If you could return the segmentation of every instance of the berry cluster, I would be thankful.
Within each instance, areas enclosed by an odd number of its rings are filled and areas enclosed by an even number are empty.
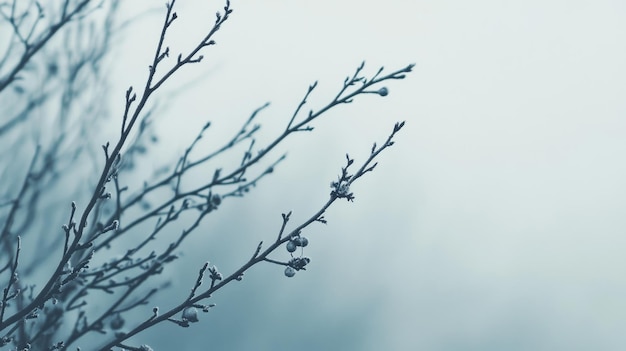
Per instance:
[[[301,236],[297,236],[288,241],[286,245],[286,248],[288,252],[292,253],[296,251],[297,247],[306,247],[308,244],[308,239],[305,237]]]
[[[305,266],[310,262],[310,258],[304,256],[296,257],[293,256],[293,252],[295,252],[298,247],[305,248],[308,244],[308,240],[306,237],[298,235],[293,237],[287,242],[286,247],[287,251],[291,254],[292,257],[290,261],[288,262],[284,272],[285,276],[289,277],[293,277],[297,271],[302,270],[306,270]]]

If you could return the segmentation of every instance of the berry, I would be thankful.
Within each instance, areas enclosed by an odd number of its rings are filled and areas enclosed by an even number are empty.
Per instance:
[[[199,322],[197,309],[194,307],[188,307],[183,310],[182,319],[193,323],[195,322]]]
[[[117,314],[116,314],[110,322],[110,326],[112,328],[110,329],[117,330],[121,329],[124,325],[125,321],[124,320],[119,313]]]
[[[293,277],[295,275],[296,271],[291,267],[286,267],[285,272],[284,271],[285,276],[289,277]]]
[[[300,246],[305,247],[307,246],[309,242],[307,238],[305,237],[301,237],[299,241],[300,242]]]

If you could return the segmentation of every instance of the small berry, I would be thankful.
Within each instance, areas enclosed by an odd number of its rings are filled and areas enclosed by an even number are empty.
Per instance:
[[[309,244],[307,243],[309,243],[307,238],[305,237],[301,237],[300,240],[300,246],[305,247]]]
[[[214,207],[216,207],[220,205],[222,201],[222,199],[220,195],[218,194],[214,194],[211,199],[211,201]]]
[[[284,271],[285,276],[289,277],[293,277],[294,276],[296,272],[295,272],[294,268],[290,267],[286,267],[285,272]]]
[[[296,249],[297,244],[293,241],[288,241],[286,245],[286,248],[288,252],[294,252]]]
[[[381,87],[383,88],[379,89],[378,94],[381,96],[387,96],[389,92],[387,88],[385,87]]]
[[[183,310],[182,319],[194,323],[199,321],[197,309],[194,307],[188,307]]]
[[[111,329],[115,330],[119,330],[120,329],[124,326],[125,322],[124,320],[119,313],[117,314],[116,314],[110,322],[110,325]]]

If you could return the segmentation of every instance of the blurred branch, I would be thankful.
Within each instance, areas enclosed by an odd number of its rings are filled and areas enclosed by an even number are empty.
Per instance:
[[[205,38],[183,60],[179,54],[178,62],[170,69],[153,85],[158,66],[169,53],[169,48],[163,49],[163,45],[167,29],[178,16],[173,12],[174,0],[167,7],[167,12],[153,61],[150,67],[145,87],[140,99],[131,115],[131,106],[135,102],[136,94],[132,94],[132,87],[128,89],[126,97],[126,108],[123,118],[121,134],[113,149],[109,152],[109,143],[103,146],[105,154],[105,164],[93,193],[76,226],[73,227],[73,238],[68,248],[59,261],[55,271],[35,298],[26,307],[10,316],[4,321],[0,323],[0,331],[23,318],[43,304],[55,294],[68,282],[76,278],[81,270],[74,268],[70,273],[70,280],[60,280],[64,273],[64,267],[75,254],[83,249],[81,242],[84,231],[87,226],[87,219],[106,189],[105,184],[111,181],[112,177],[116,175],[115,165],[119,163],[121,156],[121,150],[130,134],[151,94],[179,69],[184,65],[201,61],[202,56],[194,57],[201,49],[215,43],[211,38],[228,18],[231,11],[229,1],[224,9],[225,16],[218,15],[214,25]],[[81,261],[83,268],[90,260],[86,259]]]
[[[88,0],[83,0],[77,3],[72,10],[69,9],[70,0],[65,0],[63,4],[63,11],[60,18],[55,22],[51,22],[44,31],[34,38],[35,34],[35,30],[39,22],[45,15],[42,6],[37,2],[35,2],[37,10],[36,18],[30,28],[26,31],[29,33],[23,36],[21,27],[25,20],[30,14],[32,10],[30,6],[21,13],[16,13],[16,8],[17,0],[13,0],[11,6],[10,13],[6,13],[0,6],[0,15],[12,26],[14,35],[16,36],[23,46],[23,52],[15,65],[11,68],[9,68],[9,72],[0,78],[0,93],[17,78],[18,73],[22,70],[35,54],[41,50],[48,42],[62,28],[73,19],[87,11],[87,5],[92,1]],[[6,61],[4,58],[0,63],[2,69]]]

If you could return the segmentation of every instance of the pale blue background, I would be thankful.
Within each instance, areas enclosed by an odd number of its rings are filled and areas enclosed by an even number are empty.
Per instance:
[[[286,121],[310,82],[320,79],[320,90],[311,103],[324,103],[363,58],[372,73],[381,65],[394,69],[415,61],[415,72],[406,80],[391,83],[389,97],[366,96],[325,116],[314,133],[289,140],[280,150],[289,150],[289,160],[246,199],[227,203],[185,247],[185,257],[171,274],[176,287],[167,291],[159,304],[166,309],[170,298],[186,294],[200,265],[208,259],[226,273],[248,258],[258,240],[272,240],[280,224],[280,213],[294,209],[294,219],[303,219],[322,204],[347,152],[362,160],[373,141],[382,141],[395,121],[408,120],[394,147],[381,157],[379,168],[353,188],[358,200],[353,204],[340,203],[328,213],[329,224],[309,230],[311,269],[287,280],[276,266],[255,267],[242,282],[228,287],[213,297],[218,307],[202,318],[202,323],[184,330],[168,324],[134,339],[159,349],[272,350],[617,350],[626,349],[626,280],[624,269],[626,262],[626,161],[626,102],[626,5],[620,1],[329,1],[235,1],[233,18],[216,37],[218,44],[205,53],[205,63],[187,69],[165,89],[181,93],[161,116],[162,158],[178,153],[207,118],[215,123],[207,135],[220,140],[266,100],[273,105],[261,116],[267,141]],[[115,86],[122,93],[129,83],[141,85],[162,17],[152,14],[128,28],[113,69]],[[220,1],[179,0],[179,19],[170,39],[175,53],[191,46],[211,24]],[[156,6],[151,0],[124,4],[127,17]],[[121,110],[121,93],[112,105]],[[200,76],[202,80],[190,86],[189,81]]]

